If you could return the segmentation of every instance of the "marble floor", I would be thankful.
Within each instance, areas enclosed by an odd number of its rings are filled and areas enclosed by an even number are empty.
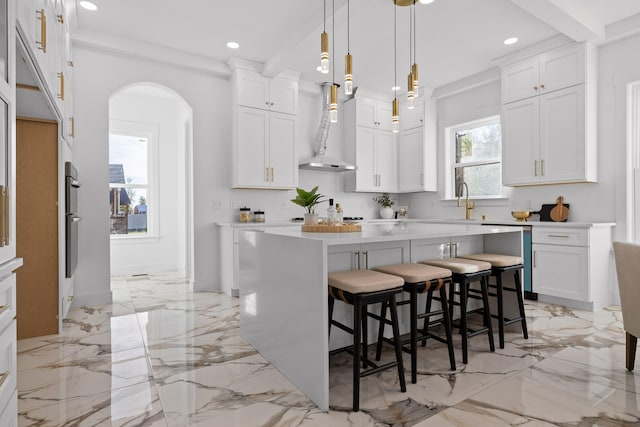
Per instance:
[[[18,341],[18,367],[19,425],[24,426],[385,426],[617,426],[640,425],[639,399],[640,377],[624,370],[624,336],[619,308],[611,307],[594,313],[578,311],[542,303],[526,302],[530,339],[524,340],[516,328],[508,332],[506,348],[490,354],[485,338],[475,337],[470,342],[469,364],[463,366],[457,342],[457,371],[449,371],[445,347],[431,341],[419,354],[418,384],[408,384],[406,393],[401,393],[393,370],[362,379],[361,412],[350,412],[351,380],[348,355],[338,355],[331,357],[331,411],[323,413],[239,336],[238,300],[218,293],[192,293],[184,280],[171,274],[113,277],[114,305],[73,309],[64,324],[63,334]]]

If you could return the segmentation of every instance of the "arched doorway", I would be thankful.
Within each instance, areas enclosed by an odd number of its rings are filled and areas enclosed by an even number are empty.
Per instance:
[[[110,179],[109,198],[110,204],[109,215],[111,238],[111,275],[156,273],[176,271],[193,281],[193,220],[192,175],[192,109],[181,96],[169,88],[154,83],[142,82],[124,87],[109,97],[109,161]]]

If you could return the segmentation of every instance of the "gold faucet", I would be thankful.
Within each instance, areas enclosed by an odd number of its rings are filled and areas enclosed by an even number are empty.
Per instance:
[[[469,201],[469,192],[467,183],[463,181],[459,186],[458,189],[458,193],[457,204],[459,208],[462,194],[463,186],[466,188],[466,192],[465,211],[466,212],[465,217],[466,221],[471,219],[471,210],[475,208],[474,203]]]

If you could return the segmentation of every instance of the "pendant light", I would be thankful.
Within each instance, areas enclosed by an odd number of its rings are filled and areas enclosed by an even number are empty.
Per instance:
[[[338,123],[338,115],[337,94],[338,86],[335,82],[335,64],[333,64],[332,71],[332,85],[330,95],[330,106],[329,117],[331,123]],[[336,55],[335,54],[335,0],[332,0],[332,32],[333,36],[332,43],[332,54]]]
[[[345,56],[345,86],[344,91],[345,95],[351,95],[353,92],[352,69],[352,57],[350,53],[350,4],[349,0],[347,0],[347,53]]]
[[[415,99],[419,96],[419,89],[418,68],[416,54],[416,32],[417,30],[415,20],[416,20],[415,1],[412,5],[413,15],[413,62],[411,70],[413,77],[413,87]]]
[[[412,14],[413,6],[410,9],[410,45],[409,54],[410,72],[408,76],[407,83],[407,109],[415,109],[415,103],[414,76],[412,71],[413,67],[412,63],[413,47],[413,18]]]
[[[397,7],[394,2],[394,98],[392,102],[392,133],[398,133],[400,129],[399,122],[399,103],[397,97],[397,92],[398,88],[397,83],[397,45],[396,24],[397,18],[396,12]]]
[[[323,30],[321,34],[321,53],[320,70],[323,74],[327,74],[329,71],[329,42],[328,35],[326,32],[326,0],[323,0],[324,19]]]

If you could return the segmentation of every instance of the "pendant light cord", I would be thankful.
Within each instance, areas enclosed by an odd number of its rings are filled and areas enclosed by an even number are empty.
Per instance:
[[[323,0],[323,31],[326,32],[326,0]]]
[[[417,64],[416,45],[416,34],[417,30],[415,20],[416,20],[415,3],[415,1],[412,5],[413,13],[413,62]]]
[[[410,9],[410,53],[409,57],[410,61],[410,68],[413,62],[413,52],[414,54],[413,47],[413,35],[414,31],[413,22],[413,3]]]
[[[335,84],[335,30],[335,0],[332,0],[332,49],[331,56],[334,58],[332,66],[332,76],[333,84]]]
[[[397,16],[396,11],[397,7],[394,2],[394,89],[395,97],[397,98],[397,64],[397,42],[396,37],[397,39],[396,31],[397,33],[396,26]]]
[[[349,54],[350,52],[350,2],[351,1],[347,0],[347,48]]]

